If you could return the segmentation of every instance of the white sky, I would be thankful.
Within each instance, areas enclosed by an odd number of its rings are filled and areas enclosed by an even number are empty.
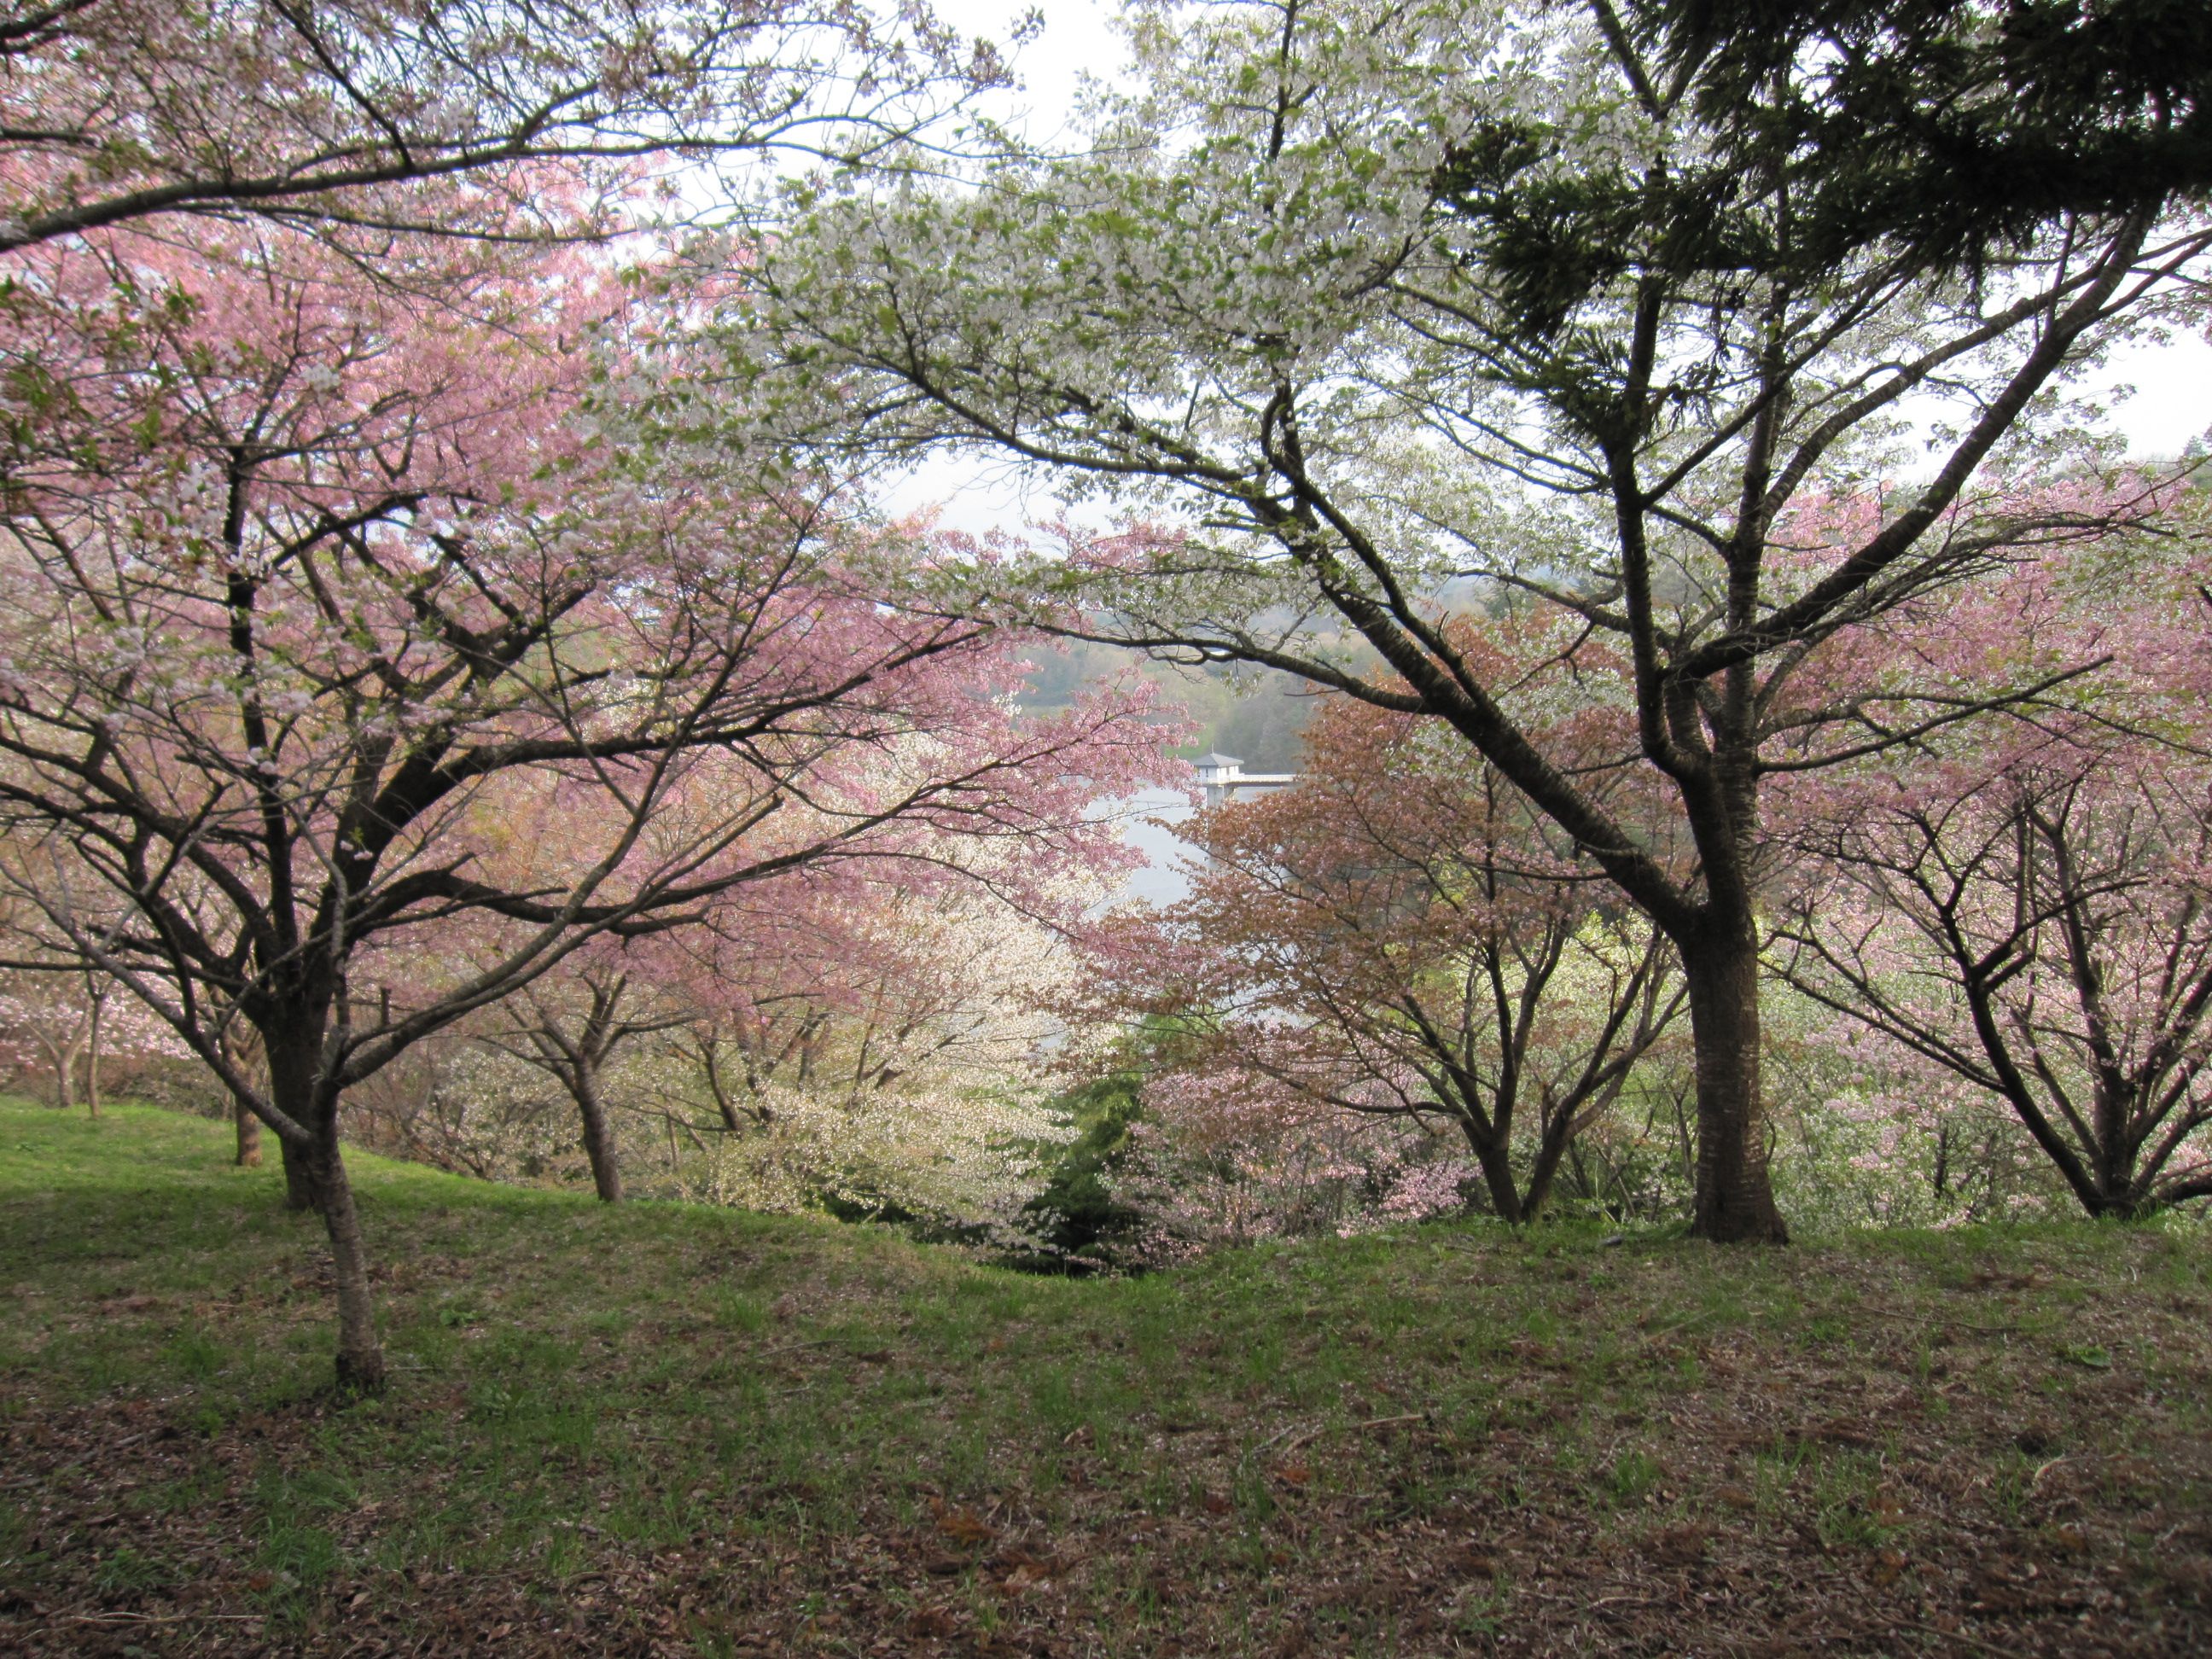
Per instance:
[[[1046,0],[1042,33],[1020,52],[1015,64],[1023,86],[995,100],[993,112],[1013,122],[1041,143],[1073,136],[1069,124],[1084,75],[1110,78],[1126,65],[1125,46],[1109,21],[1119,10],[1115,0]],[[2133,393],[2116,410],[2116,423],[2137,454],[2168,457],[2212,429],[2212,340],[2186,335],[2163,347],[2137,347],[2120,356],[2092,387],[2132,386]],[[1057,514],[1050,483],[1006,465],[945,459],[927,463],[889,494],[888,504],[896,513],[939,506],[946,526],[980,534],[995,528],[1014,532]],[[939,15],[963,33],[1005,40],[1018,9],[999,0],[939,0]]]

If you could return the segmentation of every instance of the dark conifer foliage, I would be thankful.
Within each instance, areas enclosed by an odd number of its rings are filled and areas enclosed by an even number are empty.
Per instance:
[[[1468,253],[1493,272],[1528,339],[1556,341],[1577,306],[1626,271],[1817,283],[1838,265],[1867,253],[1888,256],[1902,274],[1978,273],[2065,215],[2118,215],[2212,193],[2212,8],[2197,0],[1643,0],[1606,13],[1608,30],[1650,67],[1639,90],[1653,111],[1692,111],[1712,144],[1703,161],[1649,176],[1547,171],[1563,139],[1536,123],[1501,120],[1456,150],[1438,179],[1440,204],[1476,234]]]

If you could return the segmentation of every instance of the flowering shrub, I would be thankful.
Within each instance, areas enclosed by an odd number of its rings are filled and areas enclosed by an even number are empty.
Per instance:
[[[1139,1218],[1116,1257],[1131,1266],[1170,1266],[1212,1249],[1280,1238],[1353,1234],[1462,1211],[1481,1172],[1442,1133],[1402,1119],[1365,1121],[1314,1103],[1293,1090],[1250,1077],[1168,1072],[1148,1081],[1141,1093],[1144,1115],[1132,1126],[1126,1153],[1109,1183],[1114,1196]]]
[[[769,1212],[828,1212],[844,1218],[878,1220],[904,1224],[921,1235],[1001,1250],[1032,1251],[1039,1247],[1038,1229],[1024,1208],[1042,1185],[1052,1152],[1073,1139],[1073,1132],[1034,1097],[940,1090],[876,1092],[840,1098],[778,1086],[768,1091],[764,1121],[744,1133],[715,1136],[684,1164],[671,1184],[682,1196]]]
[[[17,969],[0,975],[0,1063],[19,1085],[34,1079],[58,1107],[73,1107],[82,1098],[96,1113],[103,1093],[134,1086],[143,1076],[183,1058],[186,1053],[167,1029],[103,974]]]

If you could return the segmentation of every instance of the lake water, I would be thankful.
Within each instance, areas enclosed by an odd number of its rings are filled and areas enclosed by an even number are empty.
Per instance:
[[[1121,801],[1111,811],[1120,820],[1124,838],[1145,855],[1147,864],[1130,878],[1108,903],[1108,908],[1134,902],[1160,905],[1175,902],[1190,891],[1189,871],[1200,855],[1176,835],[1171,825],[1186,821],[1194,813],[1188,795],[1179,790],[1148,790]]]

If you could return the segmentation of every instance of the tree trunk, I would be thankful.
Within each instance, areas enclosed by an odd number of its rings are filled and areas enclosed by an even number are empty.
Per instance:
[[[337,1288],[338,1325],[336,1371],[339,1389],[353,1393],[380,1393],[386,1383],[385,1361],[375,1328],[366,1251],[350,1186],[343,1164],[333,1110],[323,1126],[312,1154],[315,1165],[314,1182],[331,1248]]]
[[[615,1140],[594,1071],[586,1065],[576,1065],[567,1079],[579,1107],[582,1121],[584,1147],[590,1163],[598,1197],[606,1203],[619,1203],[624,1196]]]
[[[1772,1196],[1765,1138],[1761,1094],[1758,951],[1752,928],[1744,925],[1681,945],[1695,1052],[1698,1138],[1693,1236],[1714,1242],[1784,1243],[1789,1236]]]
[[[264,1031],[264,1044],[270,1097],[278,1110],[313,1133],[319,1111],[317,1098],[317,1078],[319,1042],[283,1041]],[[278,1137],[286,1182],[286,1208],[297,1212],[322,1209],[318,1185],[319,1161],[314,1146],[297,1144],[288,1136]]]
[[[1556,1121],[1545,1127],[1522,1201],[1525,1218],[1532,1221],[1541,1216],[1557,1178],[1558,1172],[1572,1144],[1573,1111],[1562,1108]]]
[[[286,1184],[285,1207],[289,1211],[303,1212],[319,1209],[316,1183],[317,1176],[312,1153],[281,1136],[278,1142]]]
[[[742,1133],[744,1127],[730,1092],[720,1074],[719,1039],[698,1037],[697,1043],[707,1081],[716,1104],[725,1131],[733,1134]]]
[[[258,1168],[262,1164],[262,1123],[245,1101],[234,1097],[232,1109],[236,1141],[235,1164],[238,1167]],[[249,1074],[255,1069],[260,1048],[257,1034],[248,1025],[229,1025],[218,1035],[223,1054],[231,1063]]]
[[[365,1243],[339,1142],[337,1099],[322,1077],[320,1019],[307,1013],[288,1031],[263,1027],[261,1033],[272,1102],[280,1112],[309,1133],[304,1142],[280,1135],[288,1184],[288,1202],[296,1209],[303,1194],[324,1221],[332,1255],[337,1306],[337,1383],[342,1391],[361,1394],[380,1392],[386,1382],[386,1366],[375,1328]]]
[[[1486,1135],[1471,1115],[1459,1117],[1461,1128],[1480,1170],[1491,1206],[1491,1212],[1509,1224],[1518,1225],[1533,1217],[1533,1209],[1524,1204],[1512,1168],[1510,1138],[1492,1132]]]
[[[79,1040],[73,1031],[68,1037],[53,1043],[44,1043],[53,1067],[55,1081],[55,1104],[58,1109],[72,1109],[76,1103],[76,1073]]]
[[[2094,1150],[2098,1180],[2104,1205],[2101,1215],[2134,1220],[2147,1213],[2136,1168],[2138,1147],[2128,1133],[2133,1101],[2109,1079],[2100,1079],[2095,1087],[2094,1121],[2100,1143]]]
[[[93,990],[88,986],[88,1011],[86,1047],[86,1096],[89,1115],[96,1119],[100,1115],[101,1098],[100,1069],[101,1055],[103,1013],[107,992]]]

